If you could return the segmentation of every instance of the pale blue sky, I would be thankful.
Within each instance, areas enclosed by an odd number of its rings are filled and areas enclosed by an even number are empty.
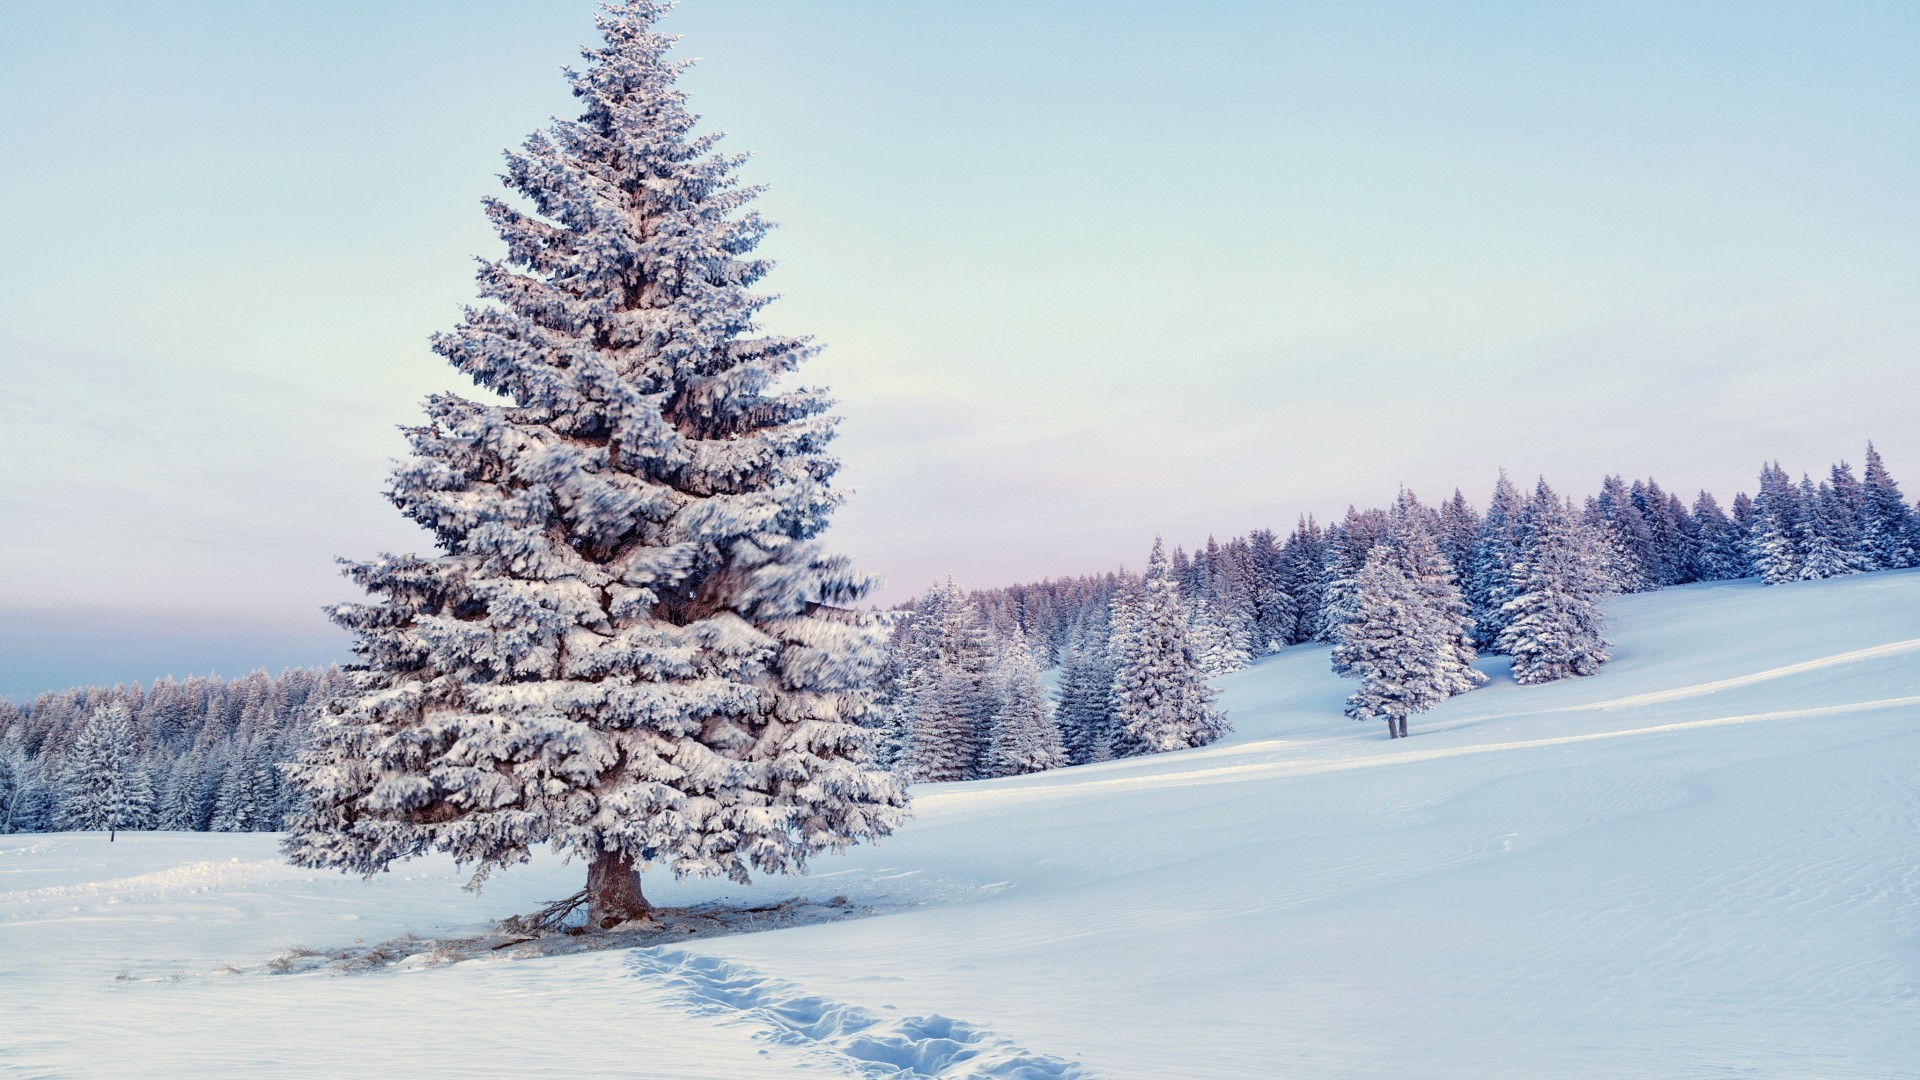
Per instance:
[[[1920,492],[1920,116],[1920,7],[1907,3],[1371,4],[690,0],[675,16],[696,108],[744,150],[776,220],[773,325],[828,344],[807,375],[840,397],[846,482],[860,490],[836,527],[837,542],[906,595],[947,570],[978,586],[1139,562],[1155,531],[1187,543],[1391,498],[1396,485],[1483,498],[1498,466],[1584,492],[1606,471],[1656,475],[1676,489],[1749,487],[1761,457],[1813,470],[1875,438],[1908,488]],[[378,494],[421,396],[461,382],[423,343],[472,296],[470,255],[496,250],[476,202],[495,187],[500,149],[572,104],[556,71],[592,33],[586,1],[99,3],[0,6],[0,690],[329,659],[341,646],[315,608],[349,595],[330,558],[422,545]]]

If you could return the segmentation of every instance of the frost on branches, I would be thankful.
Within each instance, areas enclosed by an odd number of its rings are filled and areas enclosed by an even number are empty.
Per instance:
[[[346,571],[377,599],[333,609],[334,620],[357,635],[356,689],[330,708],[292,772],[310,801],[285,843],[296,864],[377,873],[396,859],[444,850],[483,878],[545,843],[588,862],[589,923],[597,928],[646,914],[636,868],[659,865],[685,876],[804,872],[809,855],[890,833],[906,813],[903,787],[870,764],[866,721],[886,631],[878,617],[848,610],[869,582],[813,542],[838,504],[825,396],[777,386],[812,350],[805,340],[759,335],[753,318],[768,300],[750,291],[769,265],[749,256],[767,228],[734,175],[742,158],[717,152],[673,85],[684,64],[665,59],[673,38],[652,31],[666,0],[608,4],[597,19],[604,40],[568,78],[584,109],[509,152],[504,183],[525,201],[485,203],[507,256],[481,264],[479,305],[433,347],[506,405],[435,395],[389,488],[395,506],[434,535],[443,554],[382,556]]]

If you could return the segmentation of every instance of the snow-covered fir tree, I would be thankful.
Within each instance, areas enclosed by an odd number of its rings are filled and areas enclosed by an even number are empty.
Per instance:
[[[108,831],[110,841],[117,830],[147,830],[153,826],[153,794],[143,763],[133,716],[125,704],[116,701],[96,711],[82,729],[66,761],[61,781],[58,827],[64,830]]]
[[[1040,683],[1038,669],[1032,653],[1023,640],[1013,640],[995,665],[995,678],[999,691],[999,706],[993,717],[990,750],[991,774],[997,776],[1021,775],[1061,767],[1068,763],[1052,704]]]
[[[396,507],[435,536],[440,556],[390,555],[351,565],[347,573],[377,599],[332,609],[362,659],[354,691],[329,708],[292,772],[310,800],[285,845],[296,864],[376,873],[398,859],[437,849],[474,868],[474,884],[546,844],[586,862],[588,922],[596,928],[647,915],[638,869],[655,865],[685,876],[799,872],[813,854],[888,834],[904,817],[907,796],[895,778],[871,765],[865,724],[887,632],[882,619],[850,609],[870,584],[815,541],[838,502],[827,398],[782,382],[813,350],[806,340],[760,334],[754,319],[769,298],[751,291],[770,266],[751,254],[768,225],[747,207],[758,191],[736,181],[741,157],[717,152],[674,84],[684,65],[666,58],[673,39],[654,30],[666,0],[608,3],[597,18],[604,39],[567,78],[583,109],[509,152],[504,182],[524,203],[490,198],[485,207],[507,255],[480,268],[482,304],[433,347],[506,405],[436,394],[388,491]]]
[[[1690,513],[1695,526],[1697,576],[1702,580],[1727,580],[1745,576],[1748,564],[1743,552],[1743,545],[1738,526],[1725,514],[1712,494],[1702,489]]]
[[[1758,574],[1767,585],[1799,580],[1805,557],[1802,497],[1776,461],[1763,467],[1759,479],[1758,492],[1753,500],[1747,546],[1750,559]]]
[[[1480,524],[1468,565],[1463,575],[1463,591],[1468,601],[1475,645],[1480,649],[1496,650],[1500,632],[1506,624],[1505,603],[1512,598],[1511,570],[1519,558],[1515,529],[1521,506],[1521,496],[1503,468],[1500,473],[1486,513]]]
[[[1436,534],[1436,540],[1449,563],[1459,575],[1462,592],[1466,593],[1468,572],[1477,543],[1482,523],[1481,519],[1462,491],[1456,488],[1451,499],[1439,506]]]
[[[1799,489],[1800,516],[1798,548],[1801,554],[1797,577],[1802,580],[1815,580],[1848,575],[1862,569],[1856,543],[1850,534],[1848,513],[1829,484],[1824,482],[1816,487],[1809,476],[1804,474]]]
[[[8,732],[0,741],[0,834],[44,831],[51,827],[53,792],[43,776],[38,763],[27,751],[24,741],[16,732]]]
[[[217,792],[208,826],[212,831],[227,832],[267,831],[275,828],[281,819],[281,804],[279,774],[270,743],[260,739],[255,739],[236,747]]]
[[[897,769],[911,780],[937,782],[973,779],[985,775],[992,720],[999,699],[992,672],[995,650],[974,600],[949,578],[945,584],[930,590],[914,619],[903,661],[905,670],[900,694],[905,743]]]
[[[1861,526],[1860,547],[1875,569],[1894,569],[1911,567],[1920,562],[1914,539],[1916,524],[1913,513],[1874,445],[1870,442],[1867,447],[1861,496]]]
[[[1610,592],[1611,575],[1602,560],[1602,553],[1579,516],[1541,480],[1523,512],[1524,555],[1512,571],[1514,596],[1506,604],[1506,622],[1499,640],[1500,651],[1511,656],[1513,677],[1522,685],[1595,674],[1608,657],[1601,603]]]
[[[1435,531],[1437,520],[1410,492],[1403,489],[1389,518],[1388,544],[1424,599],[1431,614],[1428,627],[1437,644],[1439,661],[1458,694],[1485,683],[1485,677],[1471,666],[1479,659],[1472,641],[1471,617],[1458,583],[1458,575],[1439,546]]]
[[[1353,599],[1359,573],[1372,549],[1386,540],[1388,532],[1388,514],[1379,510],[1362,511],[1350,506],[1343,520],[1328,529],[1323,549],[1325,586],[1320,619],[1320,640],[1337,643],[1340,634],[1351,619]]]
[[[1258,652],[1263,655],[1275,653],[1294,641],[1299,621],[1299,607],[1289,590],[1284,547],[1271,530],[1261,529],[1249,534],[1249,559],[1254,579],[1253,596]]]
[[[1063,663],[1057,692],[1056,717],[1068,763],[1078,765],[1112,757],[1113,721],[1111,707],[1113,676],[1105,643],[1092,636],[1090,632],[1081,632],[1069,644]]]
[[[1609,475],[1604,479],[1601,490],[1589,503],[1585,516],[1588,523],[1606,540],[1612,556],[1613,577],[1618,591],[1628,593],[1648,591],[1660,587],[1660,580],[1652,529],[1626,482],[1619,475]]]
[[[1189,629],[1188,614],[1163,543],[1157,539],[1122,635],[1116,611],[1116,654],[1112,694],[1115,755],[1124,756],[1167,751],[1210,744],[1228,729],[1225,718],[1212,707],[1216,693],[1204,680]]]
[[[1281,558],[1283,587],[1294,603],[1295,613],[1294,631],[1288,640],[1289,645],[1324,640],[1325,595],[1327,587],[1324,531],[1311,516],[1302,515],[1283,547]]]
[[[1451,695],[1437,688],[1429,676],[1432,648],[1423,629],[1426,611],[1414,584],[1387,547],[1375,548],[1353,581],[1353,594],[1346,622],[1331,653],[1335,673],[1358,679],[1360,686],[1346,699],[1346,715],[1355,719],[1385,719],[1390,738],[1403,737],[1408,714],[1423,711]]]
[[[1390,737],[1405,737],[1407,717],[1484,683],[1485,677],[1471,666],[1477,657],[1471,641],[1466,605],[1454,581],[1454,576],[1431,533],[1429,519],[1412,495],[1403,491],[1395,506],[1386,542],[1373,547],[1356,576],[1332,655],[1335,673],[1359,679],[1360,686],[1348,699],[1347,715],[1356,719],[1386,719]]]
[[[1248,667],[1251,658],[1243,644],[1228,626],[1222,624],[1213,606],[1203,600],[1192,605],[1192,613],[1189,619],[1189,634],[1202,677],[1211,678]]]

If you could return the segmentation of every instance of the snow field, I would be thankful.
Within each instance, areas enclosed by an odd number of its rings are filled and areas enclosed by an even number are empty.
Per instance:
[[[1491,684],[1412,719],[1408,742],[1339,715],[1349,684],[1328,674],[1325,649],[1297,649],[1219,681],[1235,734],[1199,750],[985,782],[918,788],[915,821],[886,843],[820,861],[812,878],[647,886],[656,903],[846,896],[890,915],[620,953],[489,961],[361,976],[217,974],[226,966],[254,968],[281,949],[450,933],[572,891],[582,868],[547,860],[502,874],[476,898],[443,860],[419,860],[369,884],[279,865],[269,836],[165,834],[0,837],[0,1070],[30,1075],[323,1075],[347,1063],[426,1075],[842,1075],[1211,1077],[1910,1076],[1920,1056],[1920,677],[1920,571],[1770,587],[1741,582],[1681,588],[1614,601],[1616,657],[1596,678],[1519,688],[1490,660]]]

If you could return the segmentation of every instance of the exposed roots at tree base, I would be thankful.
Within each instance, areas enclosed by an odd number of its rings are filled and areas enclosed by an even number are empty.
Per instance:
[[[880,908],[858,906],[843,895],[824,901],[795,898],[769,904],[734,906],[715,903],[686,908],[653,908],[647,917],[598,932],[584,925],[585,890],[531,912],[500,921],[493,931],[470,937],[434,939],[410,935],[375,944],[324,951],[304,948],[288,949],[261,967],[239,970],[250,973],[283,974],[316,973],[349,974],[433,968],[483,958],[517,959],[638,947],[882,915]]]
[[[588,901],[588,891],[583,889],[568,897],[555,901],[532,913],[510,917],[501,921],[499,926],[502,931],[509,934],[538,935],[556,932],[566,929],[566,921],[570,915],[584,907]]]

